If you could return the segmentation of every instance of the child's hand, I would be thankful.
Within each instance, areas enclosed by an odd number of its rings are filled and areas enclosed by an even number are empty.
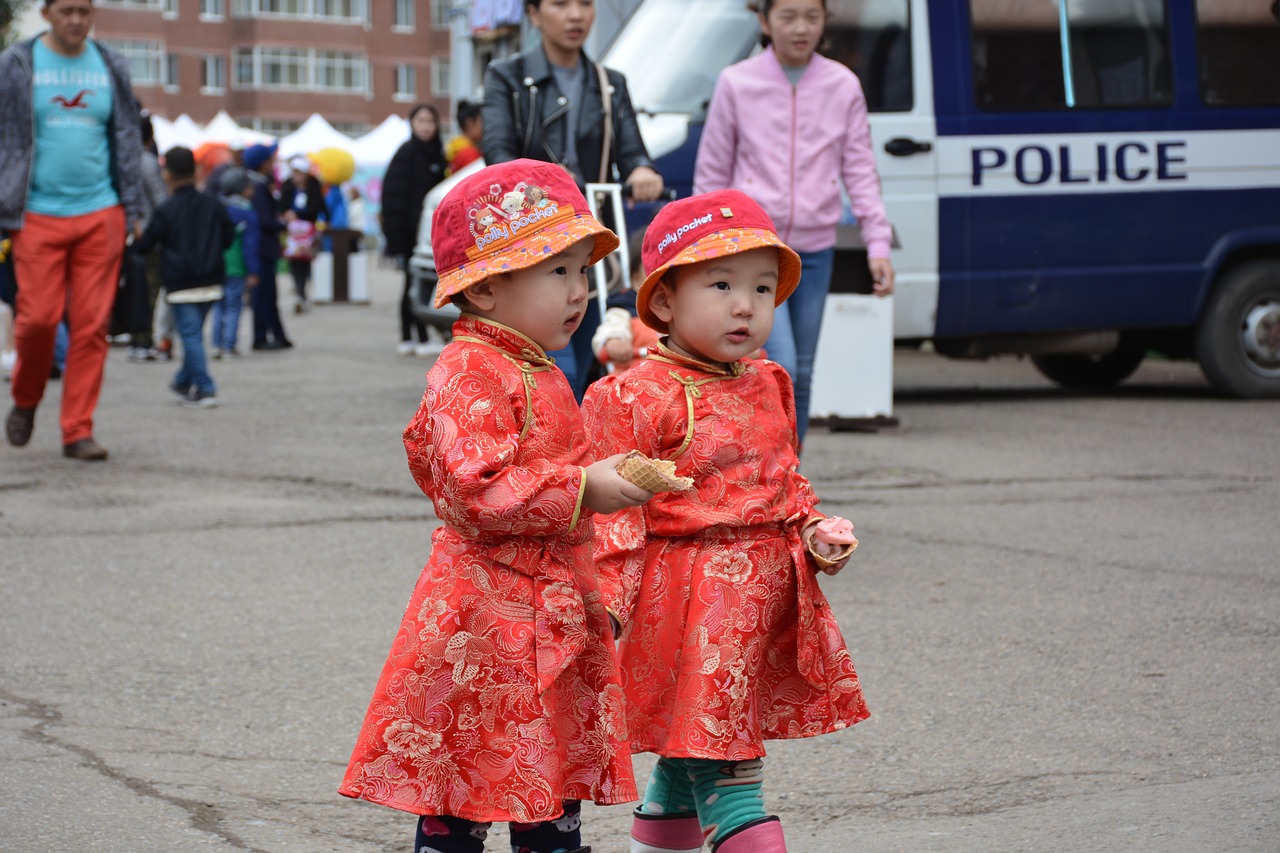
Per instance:
[[[642,505],[653,497],[653,493],[634,485],[621,477],[617,472],[617,467],[626,454],[619,454],[586,466],[585,473],[584,505],[598,513],[609,514],[619,510]]]
[[[836,575],[844,568],[858,544],[858,540],[853,534],[853,526],[849,521],[838,516],[833,516],[806,526],[802,534],[805,545],[817,567],[827,575]]]
[[[606,341],[605,346],[606,355],[609,361],[617,365],[623,365],[628,363],[633,360],[633,355],[632,346],[626,341],[620,338],[611,338]]]

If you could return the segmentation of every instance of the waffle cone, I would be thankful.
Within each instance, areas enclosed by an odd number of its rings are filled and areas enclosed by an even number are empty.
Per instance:
[[[670,491],[680,491],[690,488],[693,484],[692,478],[675,476],[675,463],[668,461],[651,459],[638,451],[633,450],[619,463],[617,470],[620,476],[643,489],[654,493]]]

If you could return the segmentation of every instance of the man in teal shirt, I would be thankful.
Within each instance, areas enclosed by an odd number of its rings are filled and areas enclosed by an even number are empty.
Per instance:
[[[88,37],[95,11],[91,0],[43,0],[42,14],[51,27],[35,39],[17,44],[0,55],[0,116],[0,229],[11,231],[17,284],[17,307],[14,338],[18,356],[11,382],[14,405],[6,419],[6,437],[15,447],[27,444],[34,430],[35,411],[46,390],[58,322],[66,318],[71,336],[63,377],[61,427],[64,456],[87,461],[106,459],[107,451],[93,439],[93,423],[108,346],[106,334],[128,228],[136,230],[142,211],[140,113],[129,83],[126,60]]]

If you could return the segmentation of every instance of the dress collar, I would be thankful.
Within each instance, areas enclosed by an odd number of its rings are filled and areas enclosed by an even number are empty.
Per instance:
[[[454,325],[454,339],[478,343],[488,346],[516,359],[540,366],[553,367],[555,363],[538,344],[522,333],[508,326],[473,314],[463,313],[460,318]]]
[[[667,339],[665,335],[658,342],[658,353],[650,354],[649,358],[667,362],[677,366],[690,368],[714,375],[728,377],[738,377],[744,373],[746,366],[743,361],[736,361],[728,364],[706,361],[677,353],[666,345]]]

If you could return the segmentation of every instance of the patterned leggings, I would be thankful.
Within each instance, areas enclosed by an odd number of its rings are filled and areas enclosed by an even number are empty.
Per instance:
[[[641,812],[652,815],[696,814],[707,841],[714,843],[738,827],[765,817],[762,788],[763,764],[761,758],[739,761],[687,758],[659,758],[645,791]]]

